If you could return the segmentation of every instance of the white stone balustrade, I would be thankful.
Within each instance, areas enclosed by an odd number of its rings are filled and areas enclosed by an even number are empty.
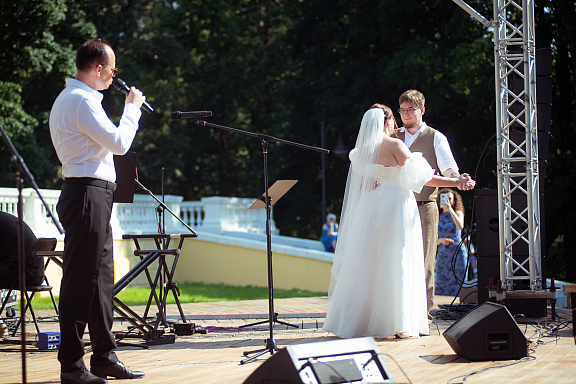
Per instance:
[[[183,197],[171,195],[165,195],[163,200],[167,207],[195,230],[213,233],[235,232],[254,233],[265,233],[265,209],[250,210],[246,209],[256,200],[251,198],[215,197],[203,198],[199,201],[182,201]],[[157,233],[164,228],[166,233],[185,233],[189,231],[175,217],[165,210],[163,226],[159,221],[157,210],[159,204],[148,194],[135,194],[133,203],[116,203],[113,208],[111,221],[114,238],[120,238],[124,234],[144,234]],[[64,238],[58,232],[51,219],[47,217],[45,208],[33,188],[24,188],[23,192],[24,208],[24,220],[31,228],[37,237],[49,237]],[[18,189],[14,188],[0,188],[0,210],[17,216]],[[57,219],[56,205],[61,191],[43,189],[39,191]],[[272,234],[279,234],[272,218],[271,223]],[[162,196],[156,196],[161,200]]]
[[[265,209],[248,209],[256,199],[246,198],[236,198],[215,196],[201,199],[205,215],[201,227],[203,231],[215,233],[232,232],[266,233],[265,227],[266,213]],[[278,234],[274,221],[271,219],[271,234]]]
[[[22,192],[24,204],[24,215],[25,221],[31,228],[37,237],[57,237],[58,232],[51,219],[47,217],[47,213],[45,208],[41,201],[38,197],[34,189],[30,188],[25,188]],[[18,189],[14,188],[0,188],[0,210],[11,214],[17,216]],[[57,217],[56,206],[60,194],[60,190],[41,190],[42,196],[53,214]]]

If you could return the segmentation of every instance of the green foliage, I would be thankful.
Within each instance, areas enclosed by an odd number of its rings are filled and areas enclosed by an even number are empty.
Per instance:
[[[37,154],[39,149],[35,144],[34,128],[39,125],[37,120],[25,112],[22,107],[21,86],[13,83],[0,81],[0,125],[5,131],[14,146],[20,154]],[[4,139],[0,140],[0,174],[7,176],[9,172],[15,172],[18,166],[10,161],[12,153]],[[37,156],[29,156],[34,165],[39,165]],[[15,181],[12,181],[12,187],[16,186]]]
[[[180,294],[179,299],[181,303],[210,302],[229,301],[252,300],[260,300],[268,298],[268,289],[265,287],[257,287],[251,286],[239,287],[223,285],[213,285],[197,283],[179,285]],[[128,305],[146,305],[150,294],[150,288],[127,288],[118,295],[119,299]],[[274,298],[312,297],[325,296],[327,293],[305,291],[296,289],[288,290],[274,289]],[[173,295],[169,292],[167,300],[168,304],[176,304]]]
[[[75,51],[72,46],[84,40],[95,32],[74,6],[68,7],[64,0],[28,0],[24,1],[2,1],[0,8],[0,79],[0,122],[41,187],[51,187],[59,184],[58,179],[59,162],[51,145],[48,124],[49,111],[56,97],[63,87],[63,78],[75,75]],[[3,140],[0,144],[0,186],[14,186],[14,182],[8,177],[8,170],[15,171],[14,165],[9,162],[10,153]],[[71,21],[70,26],[64,21]]]
[[[205,302],[237,301],[244,300],[260,300],[268,298],[268,289],[264,287],[247,286],[243,287],[230,286],[221,284],[217,285],[204,284],[200,283],[187,283],[178,285],[180,293],[179,300],[182,304],[188,303]],[[120,292],[117,297],[124,303],[129,306],[140,305],[146,305],[151,292],[149,288],[129,287]],[[284,298],[311,297],[325,296],[326,292],[313,292],[295,289],[290,290],[274,289],[274,299]],[[53,305],[49,296],[41,298],[34,298],[34,310],[53,309]],[[167,304],[175,304],[173,293],[169,293],[167,299]],[[58,304],[58,297],[56,296],[56,300]]]
[[[259,195],[263,190],[262,149],[259,140],[228,131],[196,125],[191,120],[171,121],[171,110],[213,110],[210,122],[320,147],[320,124],[333,125],[327,132],[327,148],[334,148],[341,134],[345,147],[353,148],[362,114],[376,101],[397,109],[399,95],[408,88],[417,88],[427,96],[425,121],[447,135],[461,171],[473,174],[480,188],[496,188],[494,93],[493,33],[452,2],[443,0],[316,0],[312,1],[292,0],[135,1],[119,0],[28,0],[19,2],[3,2],[0,11],[0,74],[3,122],[42,187],[57,187],[59,163],[51,146],[47,121],[53,100],[62,89],[64,77],[74,76],[74,51],[83,41],[96,36],[106,36],[116,50],[120,78],[144,91],[156,112],[142,116],[140,129],[132,148],[139,155],[139,178],[152,192],[182,195],[187,201],[214,195],[247,197]],[[539,0],[535,5],[537,48],[553,47],[553,114],[545,196],[546,227],[545,234],[552,275],[576,280],[576,263],[572,249],[576,234],[575,201],[569,198],[576,180],[576,94],[574,74],[576,57],[573,27],[576,23],[576,11],[570,2]],[[282,234],[307,238],[319,238],[321,222],[321,154],[283,144],[271,144],[268,151],[270,183],[278,179],[295,179],[300,181],[274,208],[274,218]],[[339,214],[349,165],[348,159],[329,154],[327,165],[327,210]],[[122,113],[125,96],[113,90],[104,91],[104,108],[115,121]],[[468,0],[468,4],[489,19],[493,18],[491,0]],[[463,193],[468,213],[472,206],[473,192]],[[0,182],[5,187],[13,184],[2,171]],[[3,168],[9,156],[0,143]],[[487,154],[479,157],[487,143]]]

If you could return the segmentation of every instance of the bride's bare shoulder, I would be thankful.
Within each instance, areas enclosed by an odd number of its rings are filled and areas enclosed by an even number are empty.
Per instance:
[[[405,145],[401,139],[385,136],[383,142],[384,144],[391,147],[399,147]]]
[[[395,138],[392,137],[390,138],[395,144],[396,145],[402,146],[405,145],[403,141],[400,139],[399,138]]]

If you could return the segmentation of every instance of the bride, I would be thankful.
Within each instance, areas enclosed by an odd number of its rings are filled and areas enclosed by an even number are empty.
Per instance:
[[[426,298],[422,233],[416,200],[412,191],[419,192],[424,185],[454,187],[461,183],[476,184],[466,173],[458,178],[448,178],[434,175],[434,171],[420,153],[412,153],[401,140],[389,137],[397,126],[391,110],[387,106],[375,104],[364,115],[355,147],[350,154],[351,165],[348,176],[340,224],[339,238],[335,252],[329,291],[330,303],[323,329],[344,338],[365,336],[384,337],[418,337],[429,332]]]

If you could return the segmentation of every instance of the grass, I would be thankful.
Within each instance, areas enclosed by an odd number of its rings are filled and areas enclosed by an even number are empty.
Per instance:
[[[246,287],[230,286],[222,284],[218,285],[214,285],[198,283],[178,284],[180,292],[179,301],[183,303],[231,301],[268,299],[268,289],[264,287],[244,286]],[[150,288],[145,288],[136,287],[132,288],[126,288],[116,296],[124,303],[129,306],[146,305],[151,291]],[[289,290],[274,289],[274,298],[286,298],[326,296],[326,292],[314,292],[295,289]],[[53,307],[50,297],[35,297],[33,300],[33,306],[34,310],[52,309]],[[169,292],[167,300],[168,304],[175,304],[174,296]],[[56,300],[58,303],[58,296]]]

